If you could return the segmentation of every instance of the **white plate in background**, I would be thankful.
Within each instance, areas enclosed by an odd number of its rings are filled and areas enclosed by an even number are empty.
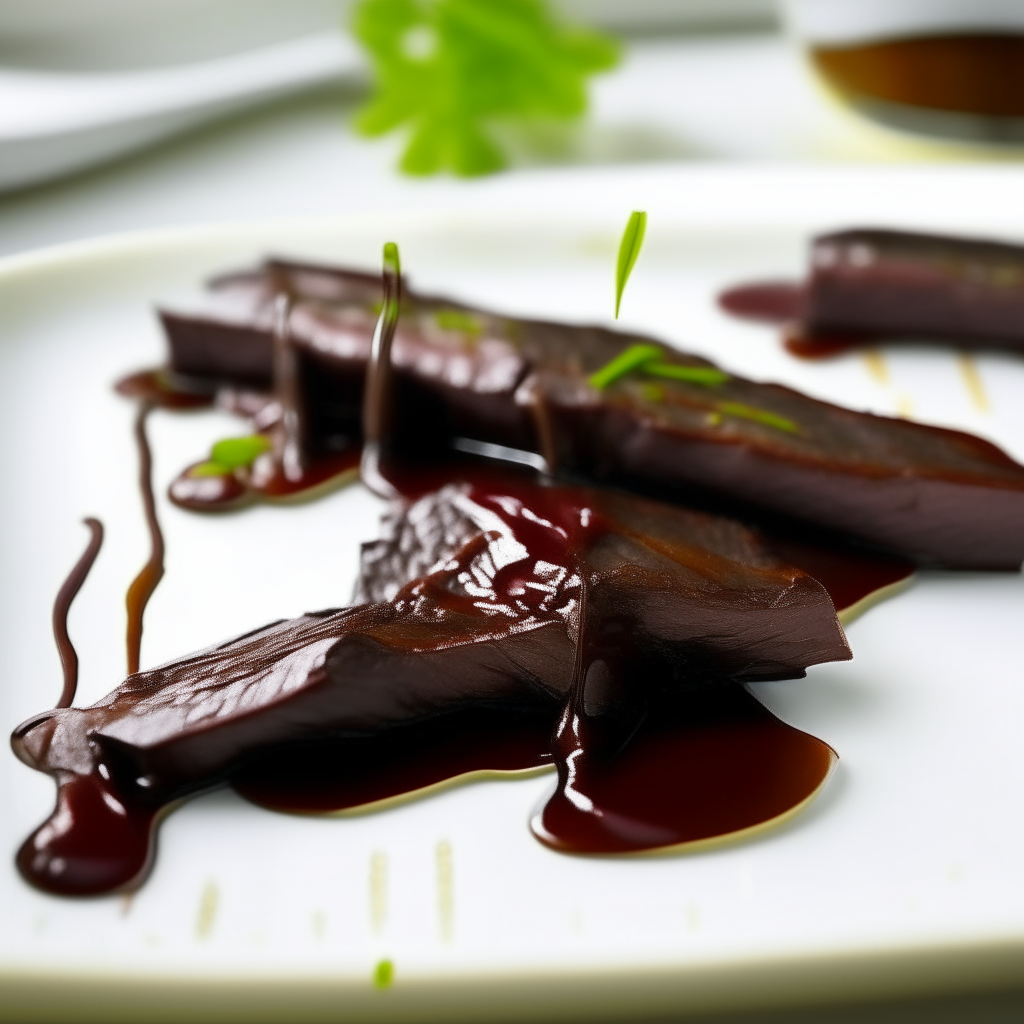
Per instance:
[[[79,1018],[84,1012],[245,1014],[250,1020],[321,1015],[481,1017],[562,1011],[593,1015],[654,1006],[681,1008],[1008,980],[1024,969],[1024,770],[1019,625],[1024,619],[1024,582],[1018,574],[932,574],[850,627],[854,662],[813,668],[805,680],[758,685],[755,692],[788,721],[828,741],[840,753],[840,767],[815,805],[790,823],[753,841],[693,855],[624,859],[562,857],[537,844],[527,830],[527,815],[553,784],[549,777],[465,786],[391,811],[342,820],[289,817],[263,811],[224,791],[193,799],[163,823],[155,872],[132,899],[60,900],[30,890],[13,871],[12,852],[52,807],[53,783],[1,755],[0,1016],[23,1013],[31,1003]],[[153,302],[186,293],[211,271],[251,263],[267,252],[374,267],[384,240],[397,240],[413,286],[519,314],[607,322],[619,213],[543,218],[479,210],[472,215],[370,217],[201,229],[87,243],[0,263],[0,404],[4,498],[0,511],[0,704],[4,729],[53,703],[60,675],[49,632],[50,601],[86,539],[79,518],[98,514],[107,526],[107,546],[72,612],[71,630],[83,663],[79,704],[97,699],[123,676],[124,588],[146,556],[127,403],[110,392],[116,375],[162,358]],[[753,377],[785,381],[823,398],[978,431],[1024,459],[1024,361],[996,354],[975,357],[989,408],[978,407],[955,354],[938,349],[889,351],[810,365],[786,357],[768,329],[728,319],[712,303],[717,288],[751,276],[799,274],[807,231],[821,223],[773,210],[760,225],[679,205],[660,208],[623,303],[623,328],[645,330]],[[202,518],[160,503],[168,544],[167,574],[147,613],[142,664],[147,667],[275,618],[348,600],[359,541],[374,536],[380,503],[355,487],[303,508],[257,508],[232,516]],[[157,489],[238,422],[216,413],[154,415]],[[394,962],[395,984],[383,993],[370,984],[374,967],[384,957]],[[980,216],[977,231],[1003,227]]]

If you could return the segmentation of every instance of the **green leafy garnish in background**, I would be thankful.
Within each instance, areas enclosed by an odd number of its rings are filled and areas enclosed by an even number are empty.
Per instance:
[[[379,136],[405,124],[412,130],[399,167],[408,174],[427,175],[446,169],[465,176],[491,173],[504,167],[507,160],[487,131],[489,122],[512,119],[574,119],[584,114],[587,104],[585,81],[588,75],[614,67],[619,57],[618,43],[600,33],[557,23],[541,0],[362,0],[353,11],[353,33],[370,55],[376,74],[376,94],[357,116],[356,129],[366,136]]]
[[[647,214],[643,211],[632,211],[621,239],[616,270],[615,320],[619,318],[619,314],[622,296],[627,282],[638,257],[643,243],[647,221]]]
[[[265,435],[255,434],[249,436],[223,439],[212,446],[210,459],[193,467],[189,473],[193,476],[226,476],[238,468],[249,467],[262,454],[270,448],[270,441]]]

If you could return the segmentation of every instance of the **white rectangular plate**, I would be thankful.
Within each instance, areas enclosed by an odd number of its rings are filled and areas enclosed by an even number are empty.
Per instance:
[[[156,869],[136,896],[77,901],[50,898],[25,886],[12,867],[13,850],[53,805],[52,781],[1,755],[0,979],[11,1015],[35,1001],[55,1013],[173,1008],[273,1017],[275,1013],[402,1017],[542,1011],[616,1012],[626,1005],[691,1007],[1006,978],[1024,966],[1024,754],[1020,646],[1024,583],[1017,574],[931,573],[851,626],[852,663],[815,667],[804,680],[759,685],[755,692],[786,720],[832,743],[842,760],[821,798],[797,819],[752,841],[689,855],[624,859],[565,857],[539,846],[527,831],[527,814],[552,786],[551,776],[464,786],[396,809],[345,819],[299,818],[265,813],[224,790],[191,800],[162,825]],[[54,702],[60,673],[49,633],[49,602],[86,539],[79,518],[97,514],[107,526],[107,545],[72,613],[71,628],[83,665],[78,703],[91,703],[124,676],[124,588],[147,554],[130,432],[131,406],[110,390],[119,373],[158,362],[164,351],[152,304],[193,289],[211,271],[247,264],[270,252],[375,268],[383,240],[397,240],[414,286],[519,314],[608,322],[614,250],[625,212],[537,218],[508,210],[469,217],[380,217],[206,229],[101,241],[0,263],[1,577],[0,691],[5,729]],[[719,286],[753,276],[799,275],[808,230],[847,223],[842,211],[802,219],[794,194],[760,223],[663,197],[623,305],[622,327],[648,332],[754,378],[782,381],[843,404],[974,430],[1024,459],[1024,361],[997,354],[974,359],[986,400],[971,392],[955,352],[893,349],[810,365],[784,355],[770,329],[727,319],[713,304]],[[374,537],[380,504],[358,485],[301,508],[258,507],[232,516],[200,517],[170,507],[161,495],[174,473],[239,424],[219,413],[155,414],[151,423],[161,512],[168,543],[167,575],[147,613],[142,663],[148,667],[279,617],[348,601],[360,541]],[[371,986],[375,963],[394,963],[394,984],[384,993]],[[1002,226],[977,214],[979,232]]]

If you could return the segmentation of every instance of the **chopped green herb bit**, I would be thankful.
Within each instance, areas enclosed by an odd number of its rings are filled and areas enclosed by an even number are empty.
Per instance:
[[[373,984],[376,989],[384,989],[389,988],[393,981],[394,971],[393,962],[388,959],[383,959],[376,964],[373,974]]]
[[[443,309],[435,311],[434,318],[436,323],[441,329],[461,331],[468,334],[479,335],[482,331],[482,325],[477,317],[460,310],[452,309]]]
[[[374,64],[376,94],[357,116],[356,129],[366,136],[379,136],[406,124],[411,132],[399,166],[407,174],[425,175],[448,169],[461,176],[490,173],[505,166],[506,159],[489,132],[497,119],[576,119],[587,110],[586,77],[616,65],[620,49],[615,40],[592,31],[561,24],[542,0],[363,0],[353,8],[352,31]]]
[[[383,263],[385,272],[393,274],[396,277],[400,277],[401,273],[400,261],[398,248],[396,243],[392,242],[385,242],[383,248]]]
[[[602,390],[615,381],[641,366],[661,359],[663,355],[662,349],[658,346],[650,344],[637,344],[630,346],[603,367],[591,375],[588,380],[591,386],[598,390]]]
[[[214,460],[210,460],[193,466],[187,474],[192,477],[210,477],[227,476],[233,472],[233,468],[229,466]]]
[[[735,417],[749,420],[787,432],[796,433],[799,428],[795,422],[779,415],[743,403],[733,402],[719,402],[717,407],[721,413]]]
[[[645,211],[633,211],[624,230],[619,249],[616,273],[615,319],[619,319],[619,314],[622,296],[627,282],[639,255],[646,231],[647,215]]]
[[[660,377],[710,386],[718,385],[730,379],[730,375],[714,367],[707,367],[689,366],[659,362],[652,362],[642,365],[642,372]]]
[[[237,468],[250,466],[256,458],[270,448],[270,440],[262,434],[249,435],[251,436],[224,439],[214,444],[211,451],[211,461],[227,467],[228,472]]]

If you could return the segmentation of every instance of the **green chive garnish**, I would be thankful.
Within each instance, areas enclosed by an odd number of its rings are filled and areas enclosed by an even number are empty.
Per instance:
[[[468,334],[477,335],[481,333],[482,326],[478,318],[460,310],[450,309],[436,310],[434,317],[435,321],[440,328],[450,330],[457,330]]]
[[[728,374],[714,367],[687,366],[660,362],[650,362],[642,366],[642,372],[655,376],[710,386],[720,384],[730,379]]]
[[[661,359],[663,355],[662,349],[658,346],[650,344],[635,344],[630,346],[604,366],[590,376],[588,380],[591,386],[598,390],[602,390],[615,381],[641,366]]]
[[[745,419],[778,429],[787,432],[794,433],[798,432],[798,425],[793,421],[765,410],[737,402],[721,402],[716,405],[720,412],[735,417]]]
[[[211,461],[226,467],[229,471],[237,468],[246,467],[252,464],[256,458],[270,448],[270,442],[268,438],[260,433],[248,436],[224,439],[215,443],[211,450]]]
[[[394,973],[393,961],[387,959],[383,959],[376,964],[373,973],[373,984],[376,989],[386,989],[392,984]]]
[[[224,464],[211,460],[193,466],[187,474],[192,477],[211,477],[226,476],[232,473],[232,468]]]
[[[616,273],[616,286],[615,319],[619,319],[619,314],[622,296],[627,282],[638,257],[644,238],[647,220],[647,214],[643,211],[632,211],[626,226],[620,244]]]
[[[386,242],[383,247],[383,263],[385,272],[393,274],[396,277],[400,277],[401,273],[398,247],[396,243],[392,242]]]

